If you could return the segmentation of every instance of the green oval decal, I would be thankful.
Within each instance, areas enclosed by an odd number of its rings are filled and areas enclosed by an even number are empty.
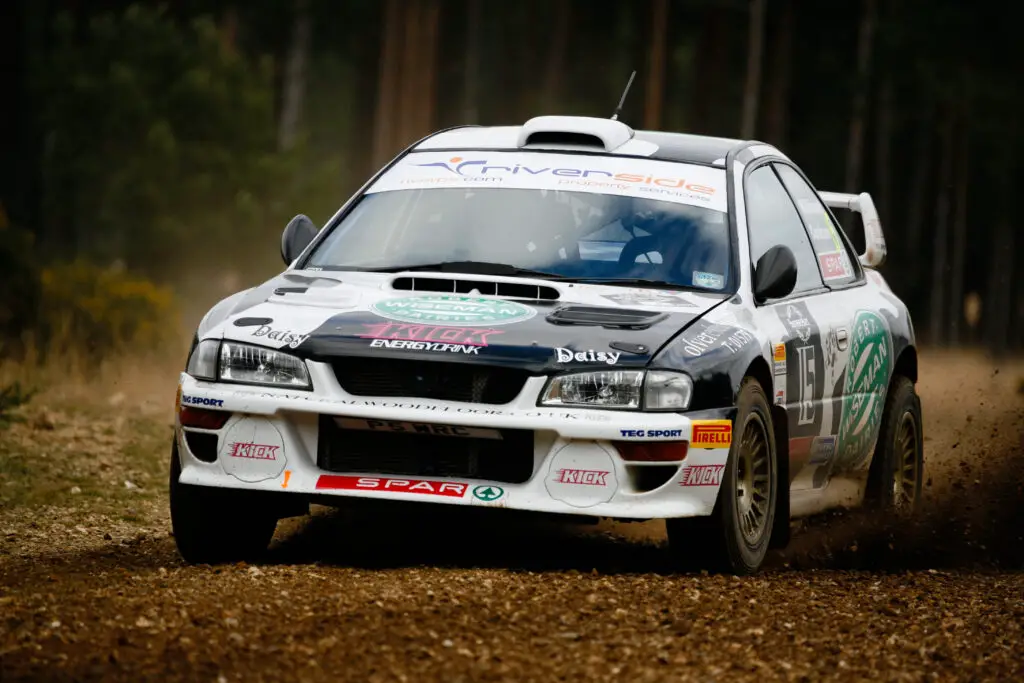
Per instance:
[[[850,351],[846,372],[842,417],[839,431],[840,459],[849,466],[861,463],[868,454],[877,437],[885,401],[885,396],[892,365],[892,344],[886,321],[876,313],[868,311],[858,311],[853,327]]]
[[[487,326],[507,324],[528,320],[536,315],[536,309],[508,300],[466,296],[448,295],[436,295],[390,299],[378,302],[371,306],[371,311],[383,317],[402,322],[456,326]]]

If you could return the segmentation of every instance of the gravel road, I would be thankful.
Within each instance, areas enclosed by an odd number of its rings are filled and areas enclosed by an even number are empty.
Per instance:
[[[921,363],[928,476],[926,507],[912,524],[893,525],[854,513],[821,516],[801,525],[789,549],[773,557],[765,572],[750,578],[672,573],[665,558],[660,524],[564,526],[496,510],[469,519],[448,511],[336,512],[318,508],[312,518],[283,522],[265,564],[212,567],[183,566],[169,536],[165,497],[154,475],[150,494],[129,502],[130,516],[96,508],[93,496],[64,496],[40,505],[25,503],[0,509],[0,680],[377,681],[577,680],[680,681],[1024,681],[1024,415],[1019,364],[996,367],[978,358],[931,354]],[[12,436],[41,444],[61,428],[42,434],[31,420]],[[155,448],[132,456],[162,462],[166,453]],[[76,442],[66,442],[67,458],[75,458]]]

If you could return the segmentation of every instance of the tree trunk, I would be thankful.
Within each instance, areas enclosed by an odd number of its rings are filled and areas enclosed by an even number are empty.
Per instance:
[[[934,115],[934,107],[930,104],[923,106],[923,114],[917,122],[917,140],[913,157],[916,161],[911,182],[908,200],[908,209],[906,221],[906,245],[913,264],[914,271],[911,280],[918,281],[917,272],[919,268],[922,231],[925,217],[926,195],[931,174],[933,158],[933,143],[932,126]]]
[[[372,154],[374,167],[381,167],[397,150],[398,105],[400,95],[399,91],[401,71],[403,24],[403,8],[400,0],[388,0],[384,15],[384,27],[381,43],[376,111],[374,125],[374,141]]]
[[[1012,322],[1015,311],[1012,288],[1015,280],[1008,275],[1012,272],[1015,251],[1013,226],[1006,213],[1003,218],[996,224],[990,254],[990,265],[986,296],[983,300],[983,317],[985,324],[987,346],[998,358],[1007,350],[1008,342],[1016,327]],[[1017,287],[1021,287],[1018,278]]]
[[[949,343],[955,346],[961,343],[961,323],[964,318],[964,293],[963,289],[967,226],[968,190],[970,177],[969,150],[970,127],[968,123],[970,119],[968,111],[961,113],[961,122],[956,154],[954,213],[952,225],[953,233],[951,260],[949,311]]]
[[[767,105],[765,140],[781,148],[785,145],[792,66],[793,27],[795,22],[794,7],[794,0],[780,0],[782,5],[779,15],[778,37],[774,44],[771,72],[772,76]]]
[[[301,121],[302,108],[306,85],[306,76],[311,37],[311,25],[308,0],[295,0],[295,19],[286,67],[284,74],[282,111],[279,126],[278,145],[281,150],[289,150],[295,145]]]
[[[723,82],[728,55],[727,28],[730,19],[724,8],[715,3],[706,6],[704,13],[691,80],[688,117],[688,131],[694,133],[727,133],[711,123],[719,100],[719,87],[708,87],[709,83],[719,84]]]
[[[416,82],[420,67],[421,49],[420,40],[422,33],[423,0],[402,0],[404,12],[404,20],[401,67],[399,78],[399,124],[397,128],[396,152],[413,142],[420,114],[417,110],[418,104],[419,84]]]
[[[481,10],[481,0],[468,0],[467,17],[467,36],[464,61],[463,101],[463,119],[465,124],[474,124],[479,122],[480,118],[479,108],[480,98],[480,79],[482,32],[483,24]]]
[[[876,13],[876,0],[864,0],[863,11],[860,24],[858,42],[856,75],[848,143],[845,188],[847,192],[854,193],[859,191],[867,110],[867,103],[870,86],[870,63],[873,44]]]
[[[741,139],[751,139],[755,136],[760,91],[761,79],[766,0],[750,0],[748,44],[746,74],[740,135]]]
[[[436,96],[438,43],[438,34],[440,11],[438,0],[424,0],[421,18],[419,44],[419,62],[420,70],[418,75],[409,74],[417,85],[416,96],[418,116],[415,120],[411,133],[406,145],[434,131],[437,117],[437,100]]]
[[[936,218],[935,222],[930,315],[930,344],[937,346],[944,345],[946,338],[944,323],[944,314],[946,310],[947,292],[946,286],[948,267],[948,238],[950,218],[950,187],[952,183],[953,159],[954,154],[953,135],[955,112],[951,104],[947,109],[942,138],[941,164]]]
[[[236,53],[237,41],[237,36],[239,20],[238,11],[236,6],[232,4],[225,8],[222,16],[221,25],[221,35],[222,41],[226,49],[232,53]]]
[[[571,0],[554,0],[555,18],[553,24],[553,35],[548,49],[542,99],[542,106],[545,114],[555,113],[563,93],[564,73],[566,68],[565,61],[569,32]]]
[[[879,94],[875,160],[876,164],[875,185],[877,189],[877,200],[876,204],[883,229],[888,226],[891,215],[891,189],[892,179],[891,168],[892,164],[891,153],[893,110],[893,86],[891,78],[885,78],[881,85]]]
[[[669,7],[668,0],[653,0],[651,16],[651,34],[650,47],[648,55],[648,66],[646,96],[644,116],[644,127],[649,130],[659,130],[662,126],[662,115],[664,104],[664,94],[666,62],[666,49]]]

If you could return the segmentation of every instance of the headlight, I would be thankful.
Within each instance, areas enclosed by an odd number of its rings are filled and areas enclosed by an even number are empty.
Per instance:
[[[214,340],[204,340],[195,347],[189,360],[186,372],[197,379],[293,388],[298,389],[311,389],[311,384],[305,363],[295,356],[276,350],[233,342]]]
[[[691,378],[683,373],[659,370],[616,370],[579,373],[555,376],[549,382],[539,404],[549,406],[571,406],[634,410],[644,409],[650,411],[683,411],[688,409],[692,396],[693,387]]]
[[[277,350],[225,341],[221,343],[218,379],[221,381],[305,389],[312,388],[304,361],[294,356]]]

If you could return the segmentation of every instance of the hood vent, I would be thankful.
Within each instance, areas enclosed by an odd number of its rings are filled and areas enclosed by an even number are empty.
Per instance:
[[[449,278],[419,277],[406,277],[395,278],[392,284],[393,289],[400,290],[446,293],[469,294],[475,291],[482,295],[496,296],[519,299],[556,301],[560,298],[558,290],[549,286],[510,282],[479,280],[468,280]]]
[[[599,326],[610,329],[646,329],[668,317],[667,313],[656,313],[647,311],[612,308],[577,306],[564,306],[547,316],[547,320],[553,324],[564,325]]]

